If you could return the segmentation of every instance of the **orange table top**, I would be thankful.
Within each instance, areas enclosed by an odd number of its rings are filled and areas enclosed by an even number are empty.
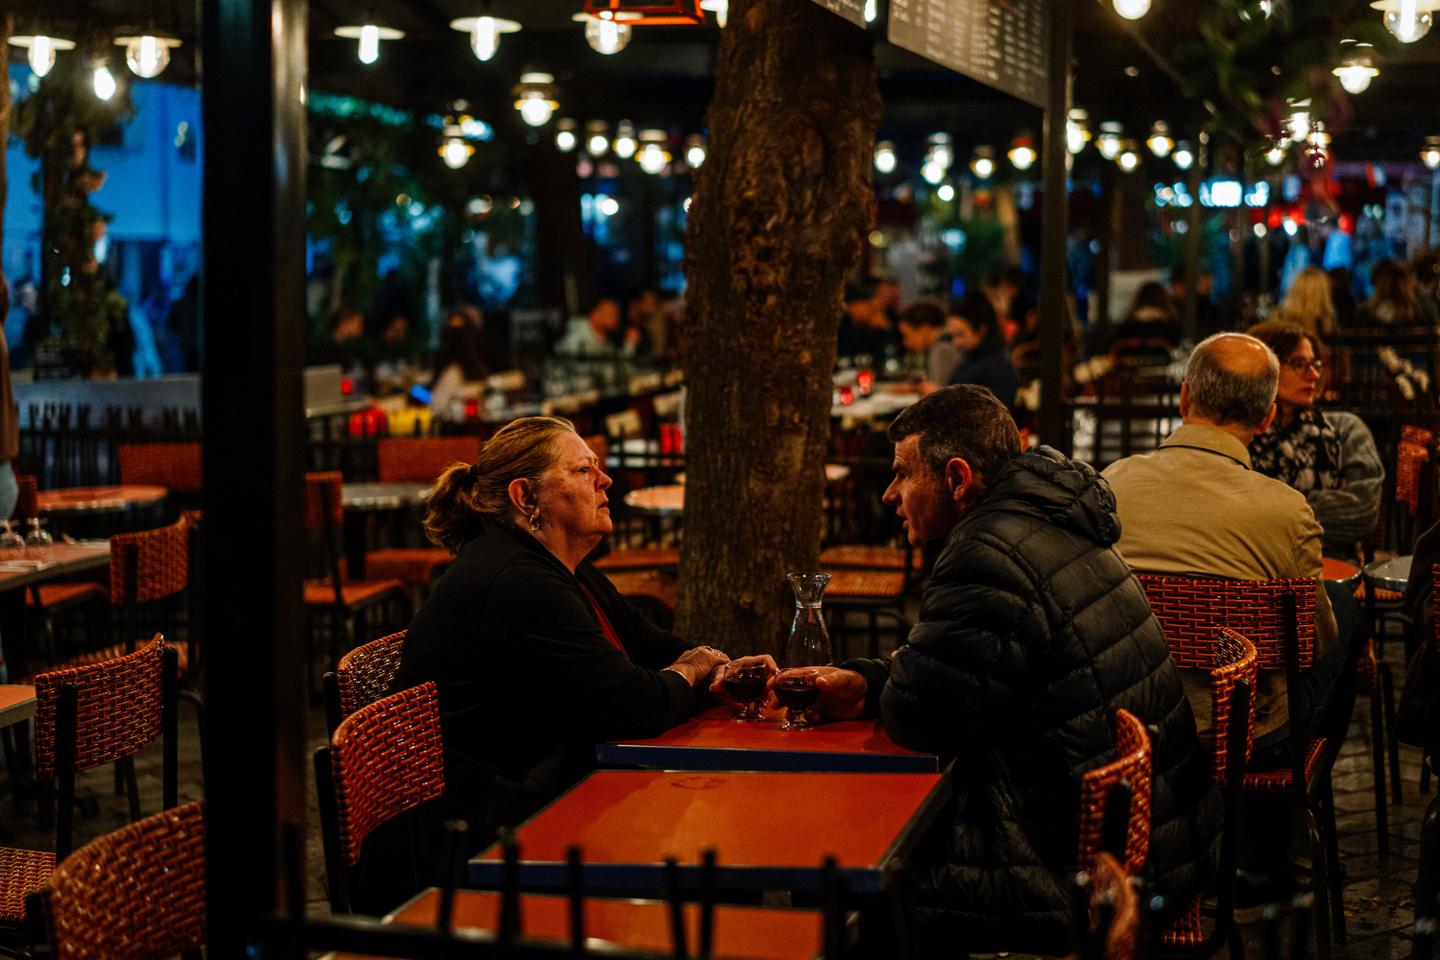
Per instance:
[[[721,890],[818,889],[822,859],[834,855],[853,893],[883,890],[894,858],[903,855],[941,807],[949,782],[936,773],[818,773],[601,771],[591,775],[518,828],[522,883],[543,889],[561,889],[566,882],[566,849],[578,844],[585,863],[586,888],[630,889],[656,881],[667,857],[675,856],[693,884],[704,849],[714,847],[718,857],[718,885]],[[495,844],[471,862],[471,879],[480,887],[497,887],[500,879],[500,847]]]
[[[725,957],[749,960],[810,960],[822,951],[821,915],[819,911],[717,906],[714,912],[714,954]],[[587,899],[585,905],[585,931],[588,938],[626,947],[667,952],[671,950],[669,908],[664,902],[610,899]],[[568,944],[571,936],[566,897],[531,894],[521,899],[522,936]],[[491,893],[458,890],[454,905],[454,929],[494,933],[499,927],[500,895]],[[438,917],[440,894],[433,889],[424,892],[384,919],[384,923],[433,926]],[[698,944],[700,911],[696,905],[685,907],[687,948],[693,954]]]
[[[0,551],[0,591],[7,591],[63,576],[107,567],[110,562],[110,549],[107,541],[91,541],[72,544],[56,543],[48,547],[30,547]]]
[[[1347,582],[1357,579],[1361,570],[1354,564],[1338,559],[1326,557],[1323,561],[1323,579],[1328,580]]]
[[[41,513],[118,511],[155,502],[164,498],[169,491],[162,486],[129,484],[120,485],[65,488],[39,491],[37,495],[37,508]]]
[[[681,483],[640,488],[630,491],[624,497],[625,504],[633,510],[661,515],[680,513],[684,510],[685,487]]]
[[[31,718],[34,714],[36,707],[35,687],[27,684],[0,684],[0,728]]]
[[[803,730],[787,731],[779,729],[779,713],[767,713],[765,720],[739,722],[732,719],[729,708],[721,704],[655,738],[599,744],[596,749],[597,762],[606,766],[645,766],[679,770],[730,770],[811,772],[939,772],[938,757],[896,745],[876,720],[858,720],[827,723]]]

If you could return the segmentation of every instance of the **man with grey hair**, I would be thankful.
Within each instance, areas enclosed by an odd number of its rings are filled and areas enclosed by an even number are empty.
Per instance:
[[[1312,732],[1318,726],[1344,665],[1345,652],[1323,584],[1322,530],[1303,494],[1252,469],[1248,446],[1254,437],[1268,429],[1275,416],[1279,365],[1276,355],[1260,340],[1240,333],[1220,333],[1200,342],[1189,358],[1180,397],[1181,425],[1154,451],[1116,461],[1103,472],[1116,497],[1121,533],[1117,548],[1135,571],[1196,577],[1250,579],[1311,578],[1316,581],[1317,658],[1293,695]],[[1263,671],[1256,692],[1256,749],[1281,746],[1287,732],[1287,691],[1282,673]],[[1202,736],[1212,727],[1209,679],[1202,671],[1181,671]]]

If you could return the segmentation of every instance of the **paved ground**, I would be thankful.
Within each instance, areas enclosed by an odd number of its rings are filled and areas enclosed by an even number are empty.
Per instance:
[[[1377,855],[1369,744],[1369,704],[1364,694],[1358,699],[1354,723],[1337,765],[1334,778],[1342,864],[1346,877],[1345,906],[1350,935],[1348,944],[1337,945],[1336,957],[1358,960],[1387,960],[1410,957],[1410,927],[1413,921],[1413,888],[1417,867],[1420,821],[1429,798],[1418,793],[1419,754],[1414,748],[1403,748],[1404,789],[1401,803],[1391,807],[1390,852],[1385,856]],[[97,795],[101,813],[77,824],[77,845],[126,822],[126,801],[113,795],[111,772],[107,768],[82,775],[79,785]],[[5,843],[46,847],[52,841],[39,830],[34,803],[7,796],[3,801],[6,817],[0,828]],[[182,802],[202,797],[197,730],[193,714],[182,705],[180,765]],[[328,912],[312,783],[309,810],[309,889],[312,913]],[[140,757],[138,776],[145,812],[155,812],[160,802],[159,747],[155,744]],[[1264,957],[1259,924],[1246,928],[1249,956]],[[309,735],[312,745],[318,745],[323,734],[323,718],[318,708],[310,713]],[[1403,675],[1399,662],[1399,643],[1389,644],[1398,677]]]

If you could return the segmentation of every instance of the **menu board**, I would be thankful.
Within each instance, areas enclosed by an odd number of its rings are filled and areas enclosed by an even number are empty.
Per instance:
[[[889,0],[888,40],[893,44],[1039,107],[1044,105],[1046,90],[1046,67],[1049,21],[1045,0]]]
[[[864,13],[866,0],[813,0],[816,4],[842,17],[853,24],[862,28],[868,26]]]

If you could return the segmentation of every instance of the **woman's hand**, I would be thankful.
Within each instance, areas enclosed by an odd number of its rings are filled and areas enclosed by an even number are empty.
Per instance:
[[[707,683],[718,667],[728,662],[730,658],[723,652],[708,646],[703,646],[688,649],[673,663],[664,669],[676,672],[683,676],[692,687]]]
[[[778,673],[779,669],[773,657],[767,654],[741,657],[731,661],[739,667],[756,666],[764,666],[771,677]],[[712,694],[723,694],[723,684],[725,671],[717,670],[712,674],[709,690]]]
[[[812,710],[823,720],[840,720],[857,719],[862,715],[865,707],[868,685],[864,676],[858,672],[834,667],[823,666],[812,668],[817,672],[816,681],[819,696]],[[778,706],[778,701],[773,692],[776,676],[772,675],[769,686],[769,706]]]

